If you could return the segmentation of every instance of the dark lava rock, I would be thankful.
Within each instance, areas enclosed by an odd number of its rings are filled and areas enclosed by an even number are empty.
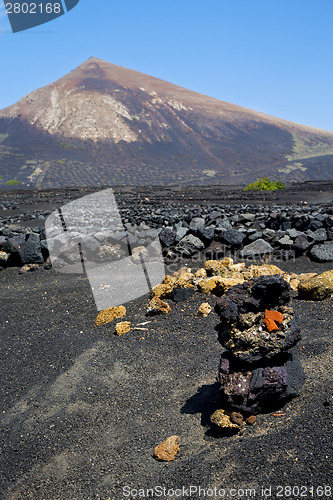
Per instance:
[[[332,262],[333,260],[333,244],[320,244],[322,245],[317,245],[312,248],[309,253],[311,258],[316,261],[321,262]]]
[[[288,353],[283,356],[278,362],[275,359],[271,364],[251,370],[242,368],[239,364],[234,362],[228,352],[224,352],[221,357],[218,380],[222,402],[234,409],[247,413],[256,414],[261,413],[273,407],[279,407],[282,403],[291,398],[299,395],[299,391],[305,380],[305,376],[300,361],[294,356]]]
[[[256,312],[262,312],[266,309],[270,309],[287,304],[290,300],[291,288],[289,284],[279,275],[261,276],[230,288],[216,303],[215,310],[220,317],[222,323],[228,324],[235,321],[239,313]]]
[[[214,237],[214,228],[201,228],[197,230],[197,235],[205,244],[207,246],[213,241]]]
[[[174,244],[177,234],[172,228],[168,227],[165,228],[164,227],[159,235],[160,240],[163,245],[168,247]]]
[[[195,290],[194,287],[191,287],[187,288],[177,288],[173,290],[173,294],[172,297],[175,302],[179,302],[188,300],[191,296],[193,296]]]
[[[219,236],[219,240],[233,247],[240,247],[242,244],[245,238],[245,234],[242,233],[242,232],[235,229],[231,229],[223,231],[222,231]]]
[[[312,244],[311,240],[309,240],[308,236],[303,233],[299,233],[295,239],[294,242],[294,247],[295,251],[299,253],[303,253],[307,251],[311,246]]]
[[[204,243],[198,238],[197,237],[190,234],[190,235],[186,236],[177,244],[175,248],[176,252],[181,254],[184,256],[189,257],[200,251],[204,249],[205,247]]]
[[[256,321],[247,329],[242,332],[239,320],[245,315],[240,315],[234,327],[226,329],[220,328],[218,337],[222,346],[229,350],[233,358],[245,364],[254,364],[261,361],[270,359],[288,350],[298,343],[301,338],[300,330],[293,319],[291,315],[284,314],[285,318],[278,331],[279,332],[268,332],[262,320],[263,318],[261,314],[255,315],[252,312],[247,315],[257,316]]]
[[[244,246],[243,250],[240,253],[241,257],[245,258],[252,257],[260,255],[265,255],[273,253],[274,249],[273,248],[269,243],[264,240],[260,238],[254,241],[248,245]]]
[[[42,254],[39,235],[32,233],[28,235],[27,239],[24,243],[20,245],[20,247],[18,251],[21,263],[23,264],[44,263],[44,258]]]

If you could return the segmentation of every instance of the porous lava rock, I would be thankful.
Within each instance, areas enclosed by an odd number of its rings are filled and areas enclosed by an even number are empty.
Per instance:
[[[294,314],[291,305],[291,286],[279,275],[270,275],[257,277],[231,288],[217,302],[215,310],[219,315],[221,321],[217,328],[219,341],[226,350],[221,357],[218,379],[222,401],[233,409],[252,414],[259,413],[274,404],[278,404],[282,401],[297,396],[305,378],[302,367],[298,359],[287,352],[291,348],[301,339],[300,331],[294,320]]]
[[[299,395],[299,391],[304,383],[305,377],[301,364],[297,357],[289,353],[285,353],[279,357],[255,367],[249,365],[245,365],[234,360],[229,352],[224,352],[221,357],[218,379],[223,404],[247,414],[257,414],[268,410],[273,407],[278,406],[288,400]]]

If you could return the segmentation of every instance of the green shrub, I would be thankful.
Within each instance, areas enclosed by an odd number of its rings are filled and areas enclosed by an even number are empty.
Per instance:
[[[20,184],[20,182],[16,180],[12,179],[14,180],[10,180],[5,183],[7,186],[16,185]]]
[[[282,182],[278,181],[272,181],[266,177],[262,177],[255,182],[251,183],[244,187],[245,192],[246,191],[252,191],[256,190],[265,191],[272,191],[277,190],[284,189],[285,185]]]

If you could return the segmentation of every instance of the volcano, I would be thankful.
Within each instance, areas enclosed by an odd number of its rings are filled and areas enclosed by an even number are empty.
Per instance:
[[[40,188],[77,186],[199,184],[244,184],[262,176],[289,182],[298,182],[310,180],[331,180],[333,176],[333,133],[300,125],[244,108],[197,93],[156,78],[91,57],[61,79],[29,94],[13,105],[0,111],[0,171],[2,188],[8,180],[17,179],[21,187]]]

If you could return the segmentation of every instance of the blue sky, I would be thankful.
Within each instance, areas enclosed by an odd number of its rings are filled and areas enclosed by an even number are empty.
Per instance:
[[[2,7],[0,15],[0,62],[1,66],[0,93],[0,109],[14,103],[26,94],[59,78],[92,56],[158,77],[181,86],[239,105],[299,123],[333,131],[333,27],[333,0],[208,0],[204,2],[184,0],[149,0],[116,2],[112,0],[80,0],[79,4],[67,14],[37,28],[13,34],[7,18],[3,13],[3,0],[0,0]]]

